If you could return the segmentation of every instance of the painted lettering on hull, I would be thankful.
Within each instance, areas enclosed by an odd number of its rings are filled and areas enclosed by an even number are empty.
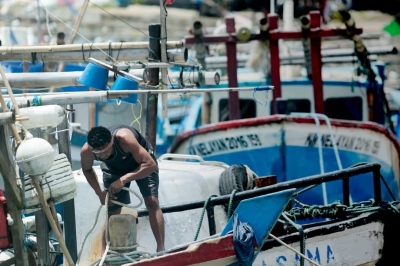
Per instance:
[[[326,264],[332,264],[332,265],[336,263],[334,255],[330,245],[328,245],[322,250],[326,251],[321,253],[318,247],[316,247],[315,252],[313,252],[307,248],[306,253],[307,258],[319,264],[323,263]],[[300,266],[300,262],[301,258],[297,253],[291,253],[294,254],[289,256],[285,255],[278,255],[276,258],[274,263],[270,262],[266,262],[265,260],[262,260],[261,265],[264,266]],[[306,261],[306,266],[310,263]],[[323,260],[325,261],[320,261]]]
[[[256,134],[248,134],[246,135],[242,135],[233,137],[229,137],[212,140],[205,142],[201,142],[193,145],[189,147],[188,153],[192,155],[196,155],[205,156],[210,155],[216,153],[229,151],[236,150],[245,149],[249,147],[261,147],[262,144],[258,135]]]
[[[378,154],[380,146],[380,142],[375,140],[369,139],[364,137],[354,136],[339,135],[332,138],[331,134],[321,134],[321,143],[322,147],[333,147],[334,144],[333,139],[336,143],[336,146],[340,149],[345,149],[357,151],[374,154]],[[318,147],[319,144],[318,139],[318,133],[309,133],[305,141],[306,146],[314,147]]]

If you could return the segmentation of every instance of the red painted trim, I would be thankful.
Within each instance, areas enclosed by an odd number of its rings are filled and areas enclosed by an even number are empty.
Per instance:
[[[311,63],[312,71],[312,78],[314,98],[314,103],[315,113],[324,114],[324,103],[323,90],[322,75],[321,71],[322,67],[321,44],[321,38],[318,37],[316,38],[311,37],[310,40]],[[311,30],[314,29],[319,29],[321,25],[321,17],[319,11],[310,11],[310,26]]]
[[[270,47],[270,51],[271,75],[272,85],[274,86],[274,90],[272,91],[273,95],[272,104],[273,109],[272,110],[272,114],[276,114],[277,110],[276,99],[280,98],[282,94],[281,90],[280,67],[279,45],[278,40],[270,40],[269,43]],[[271,14],[267,16],[269,28],[270,30],[274,30],[278,28],[278,16],[275,14]]]
[[[189,138],[193,135],[198,135],[205,134],[216,131],[226,131],[235,128],[256,126],[260,125],[277,123],[290,122],[315,125],[315,121],[314,118],[304,118],[282,115],[272,115],[267,117],[257,118],[242,119],[234,121],[221,122],[200,127],[198,129],[186,132],[179,136],[171,146],[168,151],[174,153],[178,146],[185,140]],[[374,122],[363,122],[334,119],[330,119],[330,122],[333,127],[354,128],[369,130],[386,136],[394,145],[397,153],[400,154],[400,142],[393,133],[384,127]],[[326,124],[324,120],[320,118],[320,125]]]
[[[208,240],[204,242],[190,245],[186,250],[166,254],[162,256],[144,260],[135,263],[127,264],[125,265],[129,266],[131,265],[150,266],[156,265],[159,266],[190,265],[207,262],[227,257],[236,256],[233,243],[233,238],[232,233],[223,237],[216,239]]]
[[[229,39],[226,43],[227,64],[228,80],[228,84],[230,88],[238,87],[237,70],[237,58],[236,54],[237,52],[236,45],[236,41]],[[232,120],[240,119],[239,96],[238,91],[229,91],[229,119]],[[226,28],[227,34],[231,35],[231,34],[235,33],[235,21],[233,17],[225,19]]]

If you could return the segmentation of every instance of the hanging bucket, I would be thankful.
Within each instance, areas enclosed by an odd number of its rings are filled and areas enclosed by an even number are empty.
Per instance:
[[[111,91],[126,90],[138,90],[138,84],[137,82],[133,80],[120,75],[116,80],[110,89]],[[137,104],[138,103],[137,98],[137,94],[132,94],[127,98],[121,98],[118,100],[133,104]]]
[[[92,63],[89,63],[86,67],[81,76],[76,80],[79,82],[89,87],[94,88],[98,90],[107,90],[106,88],[108,80],[108,70],[100,66],[96,65]]]

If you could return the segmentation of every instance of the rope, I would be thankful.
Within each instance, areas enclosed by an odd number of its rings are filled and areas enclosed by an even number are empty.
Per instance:
[[[367,212],[376,211],[388,212],[396,214],[400,214],[400,211],[394,206],[400,203],[399,201],[387,202],[383,202],[377,206],[374,199],[369,200],[351,204],[353,205],[348,206],[340,204],[340,200],[326,206],[315,205],[311,206],[306,205],[302,203],[302,207],[294,207],[289,211],[283,212],[289,217],[295,220],[299,220],[325,218],[329,218],[334,219],[339,217],[343,217],[349,215],[354,215],[363,213]],[[294,199],[297,203],[301,204],[301,203]]]
[[[282,216],[294,227],[299,231],[300,240],[300,251],[303,256],[301,256],[300,261],[300,266],[304,266],[304,259],[306,247],[306,240],[303,228],[301,225],[295,223],[284,213],[282,213]]]
[[[134,109],[132,104],[131,106],[132,114],[135,119],[131,122],[130,126],[132,126],[136,121],[138,125],[139,134],[140,132],[141,134],[141,126],[140,119],[142,116],[142,108],[143,110],[142,104],[140,100],[138,100],[138,102],[140,105],[140,110],[138,118],[135,114]]]
[[[304,262],[304,258],[305,259],[311,263],[318,266],[322,266],[321,265],[311,260],[302,254],[300,253],[296,250],[285,243],[277,237],[272,234],[269,234],[271,237],[287,248],[291,250],[300,256],[303,260]]]
[[[338,201],[328,205],[314,205],[312,206],[304,205],[301,207],[294,207],[290,210],[285,212],[287,216],[294,220],[299,220],[323,218],[334,218],[343,215],[348,207],[345,205],[343,205]],[[295,202],[299,203],[298,200],[294,199]]]
[[[80,249],[77,260],[76,265],[77,266],[79,265],[79,263],[83,249],[85,243],[87,239],[94,229],[98,221],[99,213],[100,215],[100,210],[102,209],[103,205],[102,205],[98,208],[98,212],[97,210],[95,221],[88,233],[86,234],[82,243]]]
[[[228,213],[227,215],[228,219],[231,217],[232,213],[232,207],[233,199],[237,191],[238,190],[234,189],[231,194],[230,197],[228,208]]]
[[[95,221],[92,227],[86,235],[81,245],[80,250],[77,261],[76,266],[78,266],[85,243],[89,235],[91,234],[97,223],[100,212],[103,206],[105,206],[106,216],[106,232],[105,236],[106,242],[106,247],[105,252],[104,252],[100,261],[99,266],[102,266],[105,260],[109,261],[107,255],[110,251],[110,253],[114,250],[123,250],[135,248],[137,247],[137,245],[133,246],[125,247],[111,247],[110,249],[110,242],[108,238],[108,207],[109,193],[107,192],[105,201],[105,205],[102,205],[99,208],[96,215]],[[110,201],[115,204],[130,208],[136,208],[142,205],[143,201],[140,195],[134,191],[128,188],[124,187],[122,189],[130,192],[136,196],[139,200],[140,201],[137,205],[131,206],[125,204],[117,201],[111,200]],[[124,256],[128,256],[126,255],[130,253],[125,253]],[[98,259],[92,266],[93,265],[99,261]],[[116,252],[115,253],[113,252],[115,256]]]
[[[264,104],[259,101],[257,96],[256,93],[258,91],[258,87],[260,86],[256,87],[255,86],[253,93],[253,99],[259,104],[264,107],[266,107],[268,103],[267,100],[266,100]],[[268,99],[268,94],[267,97]]]
[[[204,204],[201,216],[199,223],[199,224],[194,240],[195,241],[197,240],[201,227],[204,215],[206,208],[207,207],[209,202],[212,197],[217,197],[217,195],[212,195],[208,197]]]

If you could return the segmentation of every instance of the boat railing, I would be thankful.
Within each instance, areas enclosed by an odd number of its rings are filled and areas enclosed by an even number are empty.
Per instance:
[[[162,155],[158,158],[159,163],[160,162],[164,160],[170,160],[168,159],[176,160],[193,161],[197,161],[202,165],[211,165],[220,166],[225,168],[229,168],[229,165],[226,164],[222,162],[216,161],[205,161],[202,157],[198,155],[180,154],[167,153]]]
[[[304,113],[294,112],[289,115],[291,115],[303,117],[313,117],[317,127],[318,143],[319,158],[321,174],[325,173],[324,166],[323,156],[322,151],[322,137],[319,119],[324,119],[329,131],[330,137],[332,140],[333,148],[335,156],[339,169],[339,171],[343,169],[340,158],[334,134],[330,123],[330,119],[324,114],[312,113]],[[328,204],[326,188],[326,184],[322,184],[323,188],[323,193],[324,205]],[[344,204],[348,205],[349,203],[345,200]],[[350,202],[351,202],[351,196],[350,198]]]
[[[289,181],[283,182],[265,187],[239,192],[234,195],[233,200],[237,201],[289,189],[296,188],[300,188],[317,185],[338,180],[342,180],[343,184],[342,188],[343,202],[350,202],[350,189],[348,179],[354,176],[368,173],[372,173],[374,193],[374,199],[376,204],[382,203],[381,181],[380,164],[374,163],[367,163],[364,164],[344,169],[322,174],[310,176]],[[227,204],[231,199],[231,195],[222,195],[224,196],[213,197],[207,200],[207,206],[205,206],[206,200],[177,204],[179,205],[162,206],[161,208],[163,213],[169,213],[178,212],[202,208],[206,207],[210,235],[216,234],[216,229],[214,217],[214,206]],[[138,209],[138,216],[141,217],[148,216],[148,212],[147,209]]]

